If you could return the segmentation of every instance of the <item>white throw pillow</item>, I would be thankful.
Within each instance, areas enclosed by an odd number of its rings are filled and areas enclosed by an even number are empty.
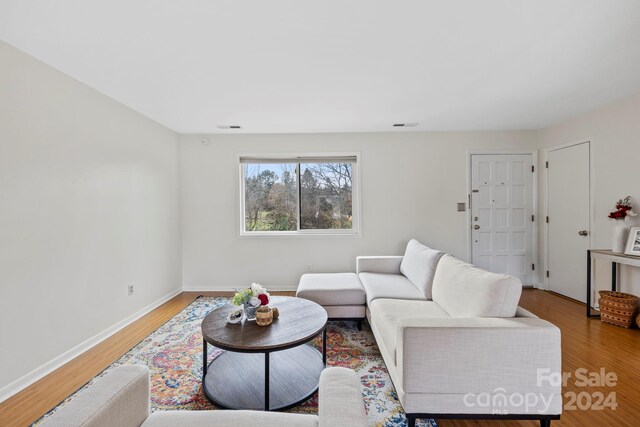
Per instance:
[[[437,265],[444,253],[430,248],[422,244],[413,238],[407,245],[406,250],[400,268],[401,273],[411,281],[424,295],[428,299],[432,299],[432,291],[433,281]]]
[[[440,261],[434,278],[432,292],[433,300],[452,317],[461,318],[492,317],[515,317],[522,290],[522,284],[517,278],[502,274],[493,273],[483,270],[446,254]]]

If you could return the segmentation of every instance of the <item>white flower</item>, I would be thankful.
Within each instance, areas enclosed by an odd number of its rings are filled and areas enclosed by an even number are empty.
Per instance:
[[[253,295],[257,297],[259,295],[267,293],[265,288],[260,285],[261,284],[256,283],[252,283],[251,288]]]
[[[633,210],[629,210],[626,212],[627,216],[629,216],[634,217],[638,215],[638,214],[632,211]]]
[[[250,298],[249,303],[252,307],[257,307],[261,305],[261,300],[254,296]]]

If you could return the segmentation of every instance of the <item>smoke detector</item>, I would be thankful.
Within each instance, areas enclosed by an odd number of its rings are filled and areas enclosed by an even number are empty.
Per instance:
[[[241,129],[241,126],[239,125],[218,125],[217,128],[220,129]]]
[[[416,122],[412,122],[410,123],[397,123],[393,124],[393,127],[415,127],[420,123]]]

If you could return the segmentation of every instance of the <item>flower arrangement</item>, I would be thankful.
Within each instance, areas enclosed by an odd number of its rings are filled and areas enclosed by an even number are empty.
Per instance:
[[[624,221],[629,216],[633,217],[637,215],[632,209],[631,198],[632,197],[628,196],[626,198],[618,200],[615,206],[616,210],[608,214],[608,218],[618,221]]]
[[[263,305],[267,305],[269,302],[269,294],[266,289],[257,283],[252,283],[251,287],[247,289],[238,290],[233,297],[232,302],[235,305],[239,306],[247,304],[253,307],[257,307]]]

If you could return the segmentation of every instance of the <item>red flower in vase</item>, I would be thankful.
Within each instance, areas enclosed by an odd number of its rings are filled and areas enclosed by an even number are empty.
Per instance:
[[[267,295],[266,294],[262,294],[257,296],[257,298],[261,301],[261,305],[266,305],[269,303],[269,299]]]
[[[625,220],[627,216],[636,216],[636,213],[633,212],[631,202],[631,198],[632,197],[628,196],[625,198],[617,201],[615,205],[616,211],[612,212],[608,215],[608,218],[616,220]]]

